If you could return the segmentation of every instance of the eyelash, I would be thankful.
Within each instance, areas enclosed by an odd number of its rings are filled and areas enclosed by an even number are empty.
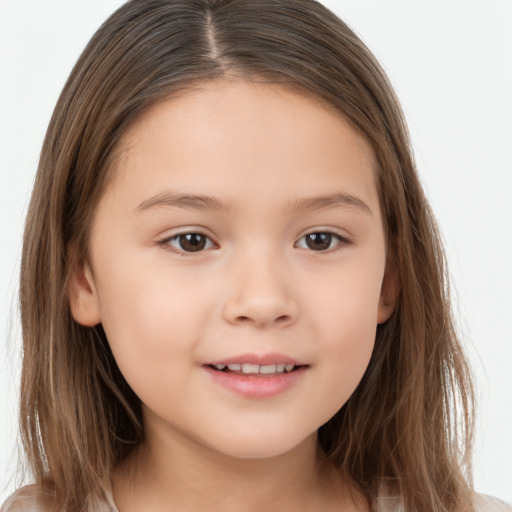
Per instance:
[[[183,256],[193,255],[204,251],[211,248],[211,247],[203,247],[198,251],[187,251],[182,248],[177,248],[172,245],[171,242],[176,241],[180,244],[180,238],[189,236],[203,237],[207,241],[206,244],[210,243],[213,246],[217,245],[206,235],[198,231],[191,231],[189,232],[185,232],[179,233],[163,239],[157,242],[157,244],[165,249],[179,254]]]
[[[324,250],[315,250],[308,247],[302,247],[308,249],[314,252],[327,252],[331,253],[336,251],[351,244],[349,239],[335,232],[328,230],[319,230],[317,231],[309,232],[300,238],[299,242],[306,239],[308,237],[312,237],[320,235],[327,235],[329,240],[329,247]],[[336,240],[338,241],[333,245],[330,243]]]
[[[176,234],[158,241],[157,244],[165,249],[176,253],[185,256],[197,254],[209,249],[210,249],[216,245],[211,239],[210,237],[199,231],[191,231]],[[319,250],[311,249],[311,247],[300,247],[315,252],[333,252],[351,244],[350,240],[330,230],[319,230],[317,231],[309,232],[301,237],[295,245],[309,237],[321,235],[327,235],[329,242],[329,247],[324,250]],[[183,241],[182,237],[189,237],[189,241],[192,236],[198,237],[202,237],[206,246],[210,243],[210,247],[203,246],[197,251],[188,251],[178,247],[173,246],[171,242],[176,241],[180,246]],[[332,244],[336,239],[338,243]]]

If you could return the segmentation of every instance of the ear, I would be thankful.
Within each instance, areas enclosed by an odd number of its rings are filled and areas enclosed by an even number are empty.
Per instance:
[[[68,254],[69,260],[71,263],[71,269],[67,287],[68,298],[72,315],[76,322],[85,326],[95,326],[101,322],[100,307],[97,293],[92,272],[89,265],[80,261],[76,256],[76,251],[74,247],[70,247]]]
[[[398,300],[399,292],[399,279],[397,266],[392,254],[388,254],[381,290],[378,307],[377,324],[384,324],[390,317],[395,309]]]

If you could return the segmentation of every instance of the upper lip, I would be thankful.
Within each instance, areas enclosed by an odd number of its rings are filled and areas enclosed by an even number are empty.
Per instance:
[[[305,364],[283,354],[275,353],[258,354],[252,353],[246,353],[235,356],[229,357],[207,362],[206,365],[209,365],[213,366],[221,364],[227,365],[230,364],[240,364],[247,363],[261,366],[283,364],[292,364],[296,366],[301,366]]]

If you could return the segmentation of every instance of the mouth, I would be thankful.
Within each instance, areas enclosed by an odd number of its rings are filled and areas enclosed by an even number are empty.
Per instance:
[[[243,376],[274,377],[279,375],[291,373],[308,366],[309,365],[299,365],[291,363],[282,363],[263,365],[248,363],[233,363],[225,364],[222,363],[206,365],[213,370],[219,372]]]
[[[213,384],[220,386],[230,392],[247,399],[268,399],[286,394],[291,389],[306,378],[311,365],[277,352],[260,354],[248,352],[244,354],[239,354],[212,361],[204,362],[203,367]]]

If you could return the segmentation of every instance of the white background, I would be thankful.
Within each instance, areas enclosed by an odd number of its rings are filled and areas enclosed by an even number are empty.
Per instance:
[[[509,323],[512,315],[512,94],[512,0],[324,0],[326,4],[355,29],[385,67],[400,97],[409,123],[420,172],[445,237],[453,277],[455,305],[462,337],[469,351],[477,382],[480,401],[475,463],[476,489],[512,502],[512,337]],[[0,503],[15,486],[12,476],[16,466],[16,407],[20,341],[16,309],[16,289],[23,220],[46,126],[61,88],[76,59],[96,28],[122,2],[115,0],[0,0],[0,409]]]

